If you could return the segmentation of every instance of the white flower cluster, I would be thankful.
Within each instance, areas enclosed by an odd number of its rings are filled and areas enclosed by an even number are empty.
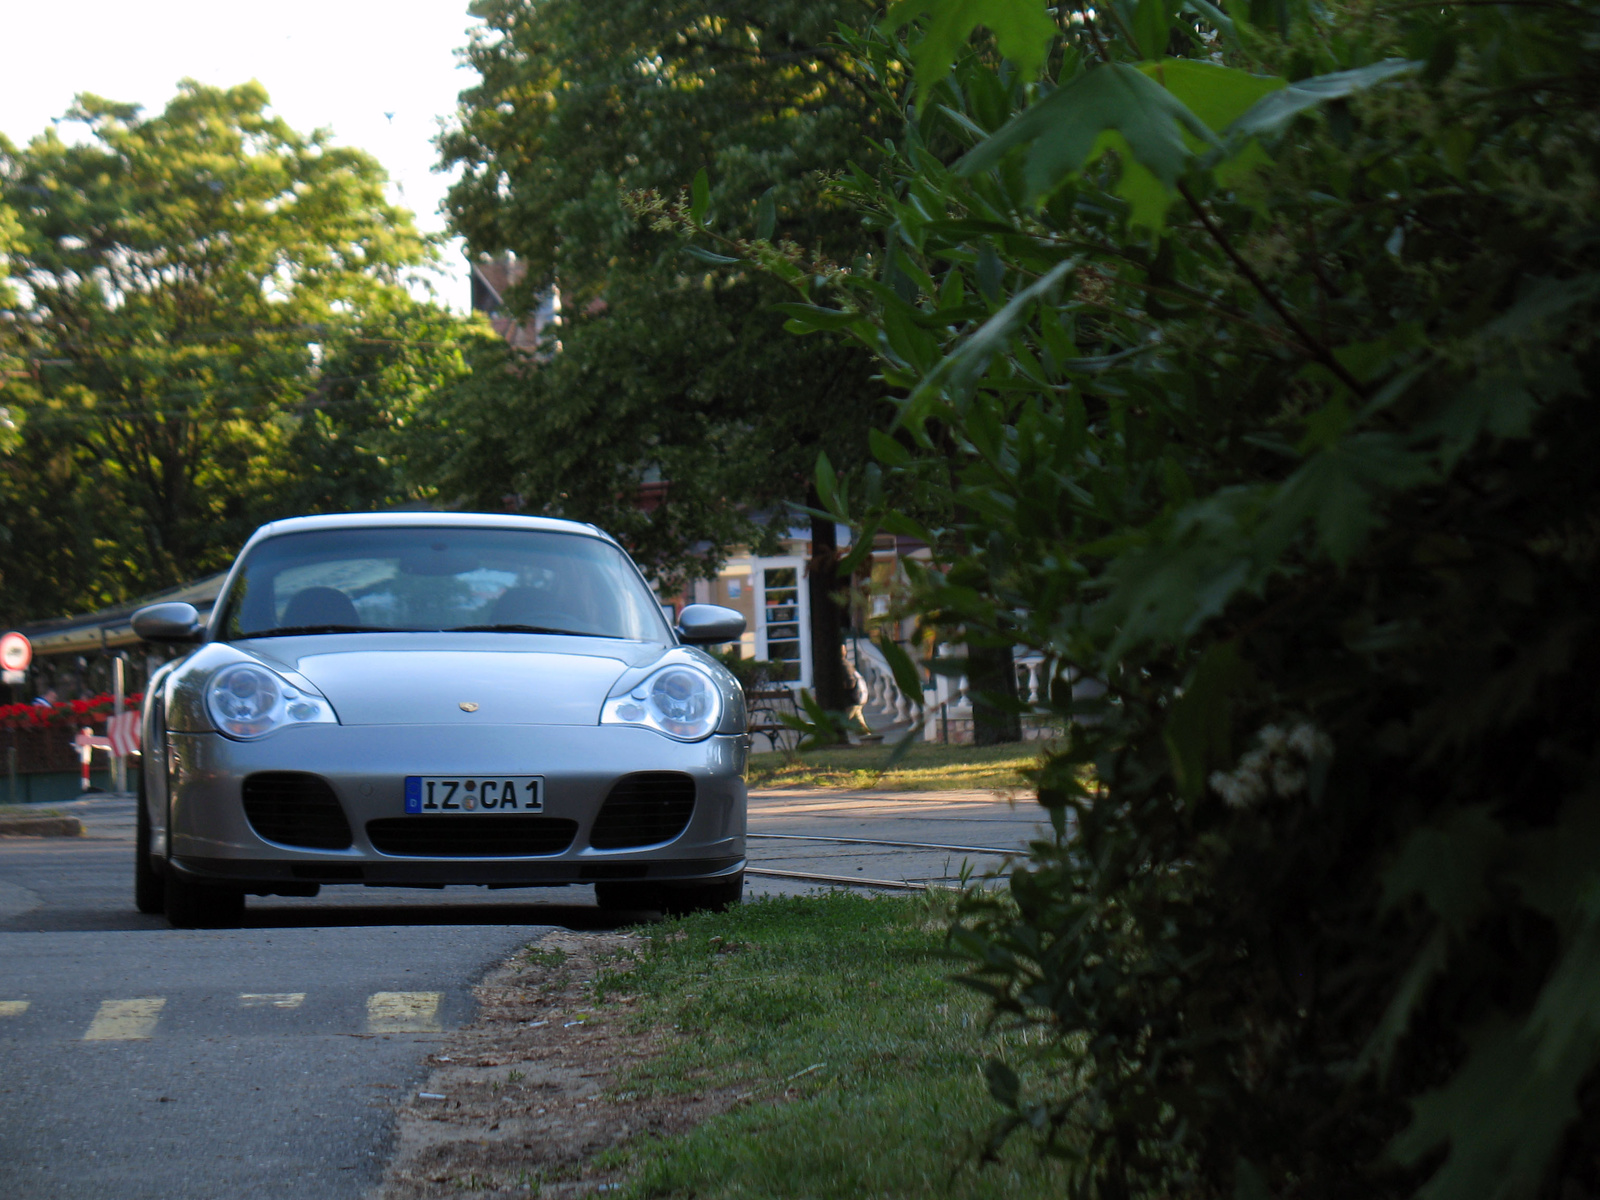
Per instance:
[[[1306,791],[1311,764],[1331,759],[1334,749],[1332,738],[1308,722],[1301,721],[1286,729],[1278,725],[1266,725],[1256,735],[1257,745],[1242,756],[1234,770],[1213,772],[1207,782],[1229,807],[1240,809],[1256,806],[1272,795],[1282,799],[1292,798]]]

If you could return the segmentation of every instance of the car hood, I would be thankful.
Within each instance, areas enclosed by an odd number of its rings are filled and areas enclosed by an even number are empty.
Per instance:
[[[358,635],[350,637],[263,639],[234,645],[273,667],[298,674],[329,699],[342,725],[458,724],[594,725],[612,687],[628,668],[644,665],[665,653],[665,646],[604,640],[508,635],[476,635],[452,645],[429,641],[393,644],[408,635]],[[490,637],[495,644],[486,646],[481,638]],[[379,636],[389,645],[374,644]]]

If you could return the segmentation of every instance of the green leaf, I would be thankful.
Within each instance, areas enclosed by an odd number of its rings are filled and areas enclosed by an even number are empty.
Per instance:
[[[1121,134],[1133,158],[1170,190],[1195,157],[1185,132],[1202,145],[1220,145],[1213,131],[1173,93],[1139,68],[1117,62],[1087,71],[1029,108],[955,164],[957,175],[970,176],[994,166],[1013,148],[1026,146],[1025,179],[1029,199],[1045,197],[1111,145],[1101,139],[1108,130]]]
[[[890,9],[883,25],[889,33],[900,29],[919,17],[925,18],[923,37],[912,49],[919,103],[925,103],[929,89],[946,77],[977,27],[986,27],[994,37],[1001,54],[1013,61],[1027,76],[1036,76],[1044,66],[1048,50],[1059,32],[1042,0],[898,0]]]
[[[870,558],[873,552],[873,545],[879,526],[878,521],[868,521],[865,526],[857,532],[851,549],[838,563],[837,570],[840,576],[846,578],[852,576],[859,567]]]
[[[862,315],[856,312],[830,309],[810,304],[790,302],[771,305],[773,310],[787,315],[794,321],[809,330],[833,331],[843,329],[862,319]]]
[[[725,265],[739,263],[741,259],[722,255],[692,244],[682,246],[683,252],[696,259],[709,264],[718,265]]]
[[[1232,765],[1232,735],[1231,696],[1248,683],[1253,674],[1240,656],[1234,641],[1210,646],[1191,671],[1181,697],[1172,705],[1163,734],[1175,780],[1184,799],[1193,801],[1203,793],[1210,770]]]
[[[703,166],[694,175],[691,188],[691,201],[690,214],[692,222],[697,226],[704,227],[710,204],[709,176],[707,171]]]
[[[1360,68],[1307,78],[1291,84],[1261,99],[1235,121],[1227,130],[1228,135],[1239,137],[1271,135],[1280,132],[1300,113],[1330,100],[1345,98],[1355,93],[1421,69],[1425,63],[1392,59]]]
[[[780,722],[804,735],[797,748],[805,750],[840,744],[846,740],[843,715],[824,710],[808,689],[801,689],[799,703],[805,715],[778,712],[777,716]]]
[[[1165,57],[1174,13],[1168,0],[1138,0],[1133,21],[1133,32],[1140,55],[1147,60],[1157,60]]]
[[[904,648],[885,633],[880,633],[876,643],[887,661],[899,691],[914,703],[920,704],[923,690],[921,678],[914,663]]]
[[[1072,259],[1059,264],[1035,282],[1015,295],[1006,306],[929,371],[913,396],[910,406],[913,410],[924,405],[948,386],[964,388],[983,373],[991,357],[1002,350],[1010,335],[1026,316],[1035,300],[1048,295],[1076,264]]]
[[[815,468],[815,480],[819,498],[824,508],[838,519],[845,522],[849,520],[838,492],[838,483],[837,476],[826,453],[819,451]]]
[[[888,434],[874,427],[869,430],[869,445],[875,457],[887,467],[904,467],[911,463],[912,455],[903,445]]]
[[[1520,290],[1515,304],[1483,327],[1483,336],[1518,341],[1556,332],[1568,326],[1574,309],[1592,303],[1600,292],[1600,273],[1591,272],[1566,279],[1539,277],[1528,280]]]
[[[1488,880],[1491,868],[1511,852],[1505,830],[1491,815],[1488,805],[1477,805],[1456,811],[1442,826],[1421,829],[1411,834],[1383,878],[1383,905],[1387,909],[1412,896],[1420,896],[1446,927],[1458,936],[1464,935],[1492,903]]]
[[[775,202],[775,188],[769,188],[761,197],[757,205],[755,236],[757,240],[765,241],[770,240],[775,230],[777,216]]]
[[[1266,569],[1252,533],[1271,491],[1263,485],[1227,487],[1182,508],[1145,535],[1123,533],[1079,549],[1079,554],[1114,557],[1106,576],[1112,588],[1093,612],[1091,624],[1109,638],[1103,654],[1107,669],[1114,669],[1121,656],[1137,645],[1188,638],[1225,607],[1240,590],[1258,586]]]
[[[1135,158],[1124,136],[1113,130],[1101,135],[1090,155],[1091,162],[1107,151],[1115,153],[1120,161],[1120,173],[1113,192],[1129,204],[1128,221],[1130,226],[1158,232],[1163,228],[1166,214],[1177,194],[1162,184],[1159,179]]]
[[[1467,1061],[1446,1084],[1413,1100],[1413,1123],[1390,1144],[1390,1156],[1409,1167],[1445,1144],[1450,1149],[1442,1165],[1415,1195],[1421,1200],[1493,1200],[1497,1197],[1531,1194],[1542,1177],[1551,1154],[1578,1111],[1575,1091],[1593,1062],[1593,1050],[1570,1056],[1547,1071],[1538,1069],[1534,1044],[1519,1024],[1494,1018],[1475,1031]]]
[[[1535,1066],[1544,1075],[1558,1071],[1563,1063],[1575,1059],[1595,1063],[1600,1047],[1600,1009],[1594,1001],[1600,994],[1600,872],[1589,873],[1582,914],[1585,919],[1542,990],[1527,1023],[1527,1034],[1537,1042]]]
[[[1367,1043],[1358,1059],[1357,1072],[1362,1072],[1375,1065],[1381,1077],[1386,1075],[1394,1053],[1407,1032],[1414,1014],[1427,995],[1428,988],[1449,962],[1450,937],[1448,930],[1441,927],[1412,961]]]
[[[1259,103],[1263,98],[1286,87],[1288,82],[1280,76],[1261,75],[1211,62],[1191,59],[1168,59],[1163,61],[1140,64],[1138,69],[1177,97],[1191,113],[1213,131],[1220,133]],[[1190,143],[1193,149],[1200,149],[1201,142]]]
[[[1385,495],[1423,483],[1434,474],[1425,454],[1409,449],[1392,434],[1355,434],[1316,452],[1281,486],[1269,523],[1273,540],[1281,542],[1292,534],[1292,529],[1307,518],[1314,523],[1322,549],[1341,567],[1365,544],[1368,536],[1383,520],[1377,504]]]
[[[890,511],[882,515],[881,526],[885,531],[912,538],[931,546],[936,544],[936,536],[927,527],[903,513]]]

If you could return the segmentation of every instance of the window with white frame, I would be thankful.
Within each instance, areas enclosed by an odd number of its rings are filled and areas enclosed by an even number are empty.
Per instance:
[[[809,624],[809,605],[804,574],[804,560],[798,557],[756,559],[752,575],[756,614],[756,656],[775,665],[777,678],[793,686],[811,687],[811,644]]]

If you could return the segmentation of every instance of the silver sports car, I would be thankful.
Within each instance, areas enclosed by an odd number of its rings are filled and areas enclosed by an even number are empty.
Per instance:
[[[133,616],[134,630],[147,641],[199,643],[152,678],[144,704],[135,897],[141,912],[164,912],[176,927],[237,923],[247,894],[310,896],[325,884],[518,887],[593,884],[602,907],[683,911],[734,904],[743,894],[748,740],[743,696],[734,676],[698,647],[738,639],[744,617],[724,607],[687,605],[674,630],[634,564],[612,538],[591,526],[560,520],[493,515],[408,513],[308,517],[266,524],[244,546],[206,625],[189,604],[154,604]]]

